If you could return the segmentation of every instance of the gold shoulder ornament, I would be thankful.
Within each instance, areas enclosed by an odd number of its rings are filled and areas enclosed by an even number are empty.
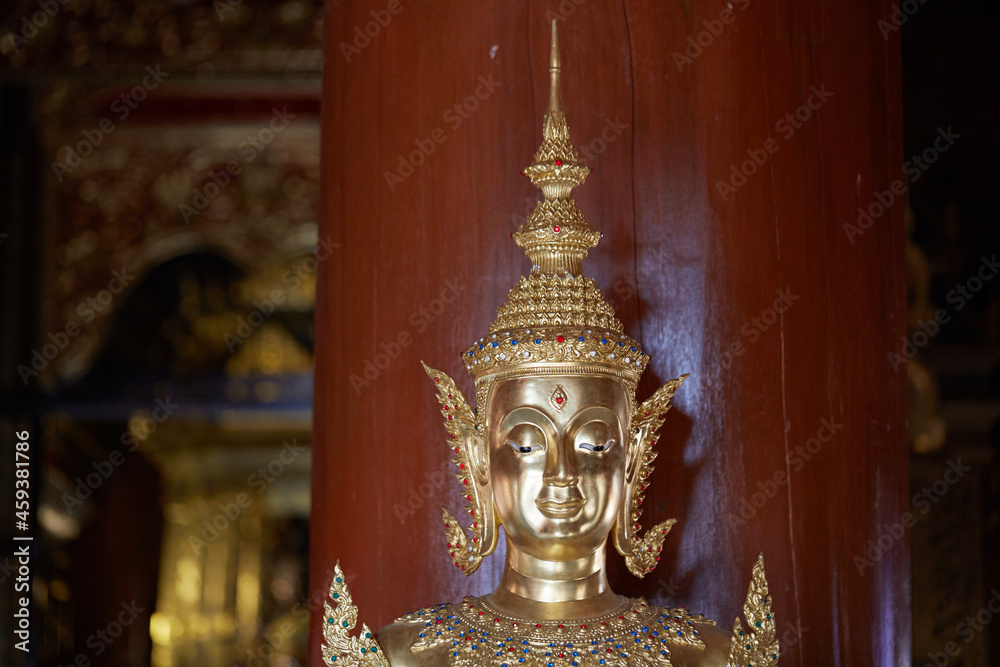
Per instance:
[[[735,620],[730,654],[726,667],[776,667],[778,663],[779,650],[774,619],[771,609],[771,600],[765,575],[763,554],[760,554],[753,570],[744,609],[744,613],[748,626],[746,633],[738,616]]]
[[[329,598],[324,604],[323,643],[321,649],[324,663],[330,667],[389,667],[388,661],[373,634],[366,624],[362,624],[360,634],[356,636],[350,635],[358,621],[358,611],[349,593],[345,578],[338,561],[334,568],[334,578],[330,584]]]

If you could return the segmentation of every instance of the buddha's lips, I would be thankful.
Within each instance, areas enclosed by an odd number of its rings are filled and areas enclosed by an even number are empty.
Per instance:
[[[583,506],[585,502],[583,498],[579,497],[566,497],[562,498],[546,497],[535,499],[535,504],[543,514],[551,518],[565,518],[576,514]]]

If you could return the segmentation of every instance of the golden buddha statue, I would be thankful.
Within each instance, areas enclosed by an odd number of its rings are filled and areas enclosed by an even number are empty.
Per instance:
[[[637,408],[634,390],[649,358],[627,334],[594,281],[583,274],[581,261],[602,236],[583,217],[569,193],[589,175],[572,146],[559,92],[560,70],[556,26],[553,20],[550,98],[544,121],[543,142],[526,174],[545,196],[513,238],[533,262],[531,272],[515,286],[486,335],[461,355],[475,382],[477,410],[473,410],[446,373],[424,366],[436,389],[470,525],[465,530],[446,508],[442,514],[453,565],[470,575],[496,547],[501,524],[506,538],[506,565],[498,588],[489,595],[428,607],[402,617],[374,634],[364,624],[356,635],[357,614],[338,564],[325,609],[323,657],[327,665],[546,667],[745,665],[777,665],[778,651],[762,559],[757,561],[744,610],[750,628],[745,635],[738,618],[732,635],[702,616],[618,596],[610,589],[605,572],[608,537],[639,578],[654,569],[673,518],[639,536],[643,496],[655,456],[654,445],[672,397],[687,376],[669,381]]]

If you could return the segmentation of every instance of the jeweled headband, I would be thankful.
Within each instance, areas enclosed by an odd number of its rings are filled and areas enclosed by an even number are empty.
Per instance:
[[[543,126],[543,141],[525,173],[544,194],[544,198],[512,237],[532,261],[532,270],[510,291],[508,301],[501,305],[487,335],[463,353],[463,361],[479,389],[496,380],[523,375],[585,373],[612,375],[635,387],[650,358],[627,336],[611,305],[593,280],[583,275],[582,260],[603,236],[587,222],[570,195],[573,188],[583,183],[591,169],[580,164],[569,137],[569,131],[560,96],[560,64],[557,35],[553,26],[550,72],[550,99]]]

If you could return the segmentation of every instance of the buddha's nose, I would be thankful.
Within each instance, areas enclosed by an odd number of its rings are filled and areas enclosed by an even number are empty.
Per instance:
[[[559,437],[556,446],[547,447],[546,458],[546,464],[543,476],[543,481],[547,486],[562,487],[569,487],[576,486],[579,480],[576,454],[573,441],[569,438]]]

